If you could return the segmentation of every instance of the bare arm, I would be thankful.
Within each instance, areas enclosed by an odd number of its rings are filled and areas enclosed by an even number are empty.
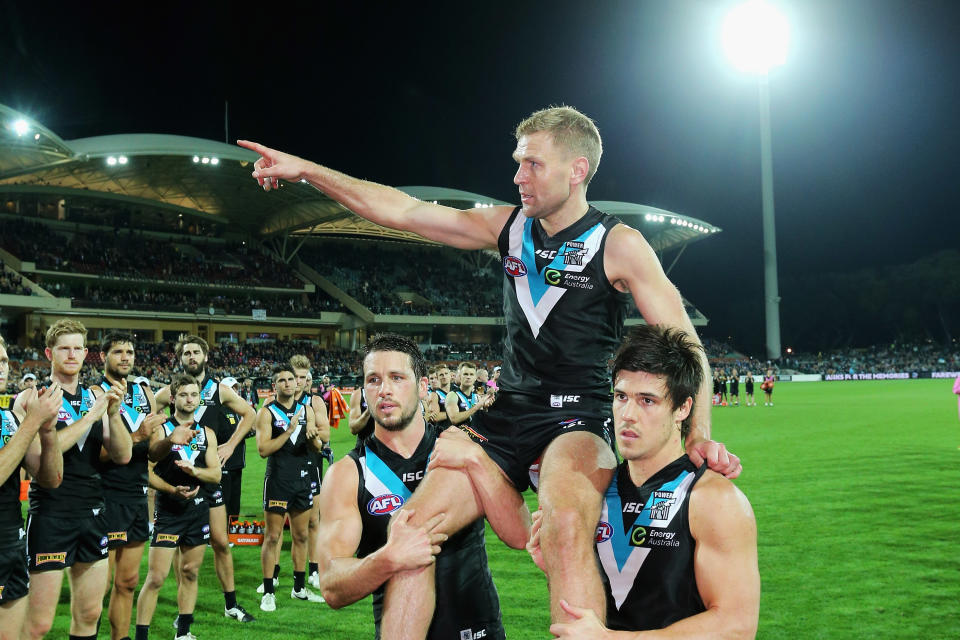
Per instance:
[[[218,452],[221,462],[226,461],[233,453],[236,447],[242,442],[253,427],[256,420],[256,414],[250,404],[245,401],[232,389],[226,385],[220,384],[220,395],[221,403],[236,414],[240,419],[234,431],[226,443],[219,446]]]
[[[164,386],[154,397],[154,410],[161,413],[171,405],[170,398],[170,390],[169,386]]]
[[[331,437],[331,428],[326,404],[321,397],[315,395],[311,397],[311,404],[313,409],[316,428],[318,432],[318,438],[324,443],[329,442]]]
[[[204,460],[206,466],[202,467],[195,466],[192,462],[185,460],[176,460],[175,463],[183,472],[203,483],[219,483],[221,479],[221,469],[220,462],[217,452],[217,444],[216,435],[213,430],[207,427],[203,427],[205,431],[207,442],[207,447],[204,453]]]
[[[431,533],[432,527],[439,523],[441,516],[435,518],[423,527],[414,527],[408,524],[409,512],[400,512],[391,524],[386,545],[362,559],[354,557],[360,542],[362,533],[362,522],[356,499],[359,479],[354,460],[345,457],[329,468],[319,495],[321,516],[319,528],[319,540],[322,595],[334,610],[350,604],[367,596],[398,572],[428,566],[440,550],[438,545],[447,538],[444,534]]]
[[[703,346],[685,309],[680,293],[666,276],[653,250],[638,231],[621,224],[611,231],[604,257],[604,269],[609,280],[618,290],[630,293],[646,322],[652,325],[663,325],[681,329],[697,344]],[[695,465],[706,459],[712,469],[735,478],[742,469],[739,458],[727,452],[721,444],[711,442],[711,386],[712,378],[706,354],[701,348],[700,354],[703,376],[694,404],[690,431],[684,443]],[[710,446],[702,446],[705,441]]]
[[[311,405],[311,409],[305,412],[306,426],[305,430],[307,439],[307,443],[309,447],[318,452],[323,448],[323,441],[320,436],[321,435],[316,425],[315,414],[313,407]]]
[[[0,477],[4,482],[22,462],[24,467],[41,487],[54,488],[61,484],[63,474],[62,455],[59,448],[56,428],[56,420],[62,401],[62,391],[58,385],[54,385],[38,394],[35,390],[22,392],[21,396],[25,396],[22,406],[27,413],[16,432],[0,451]]]
[[[281,448],[290,438],[293,432],[295,423],[299,420],[299,416],[303,408],[301,407],[292,418],[288,424],[285,430],[275,437],[272,436],[272,430],[273,414],[266,408],[261,408],[257,414],[256,421],[256,426],[257,432],[256,436],[258,452],[261,457],[265,458],[271,455]]]
[[[192,420],[184,424],[177,426],[169,436],[164,436],[162,431],[158,429],[152,434],[150,446],[148,453],[148,459],[153,462],[159,461],[166,456],[174,445],[184,445],[190,442],[196,434],[196,430],[192,428],[194,424]]]
[[[126,382],[122,381],[121,383],[113,386],[107,394],[109,401],[107,412],[103,419],[102,434],[105,449],[110,459],[117,464],[128,464],[132,456],[132,439],[120,413],[120,406],[126,394]]]
[[[473,406],[466,410],[462,411],[459,408],[458,397],[456,393],[452,391],[446,395],[445,404],[446,414],[451,424],[456,425],[462,424],[469,421],[472,416],[479,411],[488,406],[487,396],[479,396],[477,401]]]
[[[458,428],[452,426],[439,435],[427,471],[439,467],[463,470],[470,478],[475,497],[490,525],[504,543],[515,549],[523,549],[530,537],[531,515],[523,498],[483,449]]]
[[[95,422],[100,421],[107,410],[110,399],[110,393],[104,393],[94,401],[93,406],[87,414],[78,420],[66,427],[58,431],[58,439],[61,452],[69,450],[80,438],[84,434],[92,427]]]
[[[266,191],[276,187],[279,179],[291,182],[304,180],[361,217],[385,227],[412,232],[437,242],[464,249],[492,248],[497,246],[498,234],[514,207],[504,206],[479,209],[459,210],[418,200],[396,189],[375,183],[358,179],[294,156],[274,150],[254,142],[239,140],[238,144],[261,155],[254,165],[253,176]]]
[[[352,434],[356,435],[365,428],[370,418],[369,414],[369,410],[360,410],[362,394],[361,389],[355,389],[351,395],[350,404],[350,414],[349,427]]]

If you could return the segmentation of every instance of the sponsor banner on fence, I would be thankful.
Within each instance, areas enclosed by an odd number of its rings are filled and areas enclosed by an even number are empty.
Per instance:
[[[824,374],[823,381],[873,380],[892,380],[915,379],[953,379],[960,376],[960,372],[942,371],[928,372],[930,371],[920,372],[912,371],[910,372],[872,372]]]

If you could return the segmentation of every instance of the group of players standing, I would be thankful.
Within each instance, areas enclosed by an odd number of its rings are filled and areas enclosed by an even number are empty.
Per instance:
[[[714,405],[727,406],[740,406],[740,381],[742,376],[744,381],[745,391],[745,406],[758,406],[754,397],[754,377],[749,370],[741,374],[734,367],[729,374],[723,369],[714,370],[713,383],[713,391]],[[773,406],[772,397],[774,385],[776,379],[771,368],[767,370],[760,388],[765,394],[765,406]]]
[[[147,639],[160,589],[175,563],[178,609],[175,638],[190,640],[199,573],[207,543],[214,549],[215,570],[223,591],[225,616],[245,623],[255,620],[237,601],[227,519],[238,515],[247,436],[255,431],[259,454],[268,459],[263,499],[266,516],[266,541],[261,550],[265,590],[260,609],[275,611],[274,587],[279,573],[278,557],[285,516],[290,513],[294,583],[291,598],[322,603],[322,598],[305,587],[307,556],[311,557],[311,584],[319,585],[316,549],[318,514],[313,498],[319,489],[323,451],[330,435],[324,399],[311,394],[310,362],[303,355],[275,368],[273,378],[276,397],[257,412],[238,393],[236,379],[214,380],[206,371],[208,344],[197,336],[185,336],[176,345],[176,357],[183,371],[155,395],[144,377],[128,382],[135,363],[135,341],[129,334],[109,333],[99,346],[104,372],[100,384],[85,389],[78,380],[87,354],[85,326],[75,320],[62,320],[48,328],[45,352],[51,364],[50,385],[20,392],[11,411],[3,410],[1,460],[4,556],[0,569],[0,638],[41,638],[51,629],[65,569],[71,582],[71,638],[95,638],[99,628],[103,596],[110,582],[109,616],[111,640],[128,638],[145,542],[150,539],[147,575],[136,602],[135,639]],[[19,467],[33,477],[26,529],[19,511]],[[5,381],[9,368],[5,347],[0,342],[0,382]]]

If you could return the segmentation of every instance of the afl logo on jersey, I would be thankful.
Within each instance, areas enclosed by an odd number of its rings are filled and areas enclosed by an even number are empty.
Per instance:
[[[612,536],[613,530],[611,525],[600,520],[597,527],[595,541],[598,544],[609,540]]]
[[[404,499],[394,494],[386,494],[374,498],[370,500],[367,506],[368,512],[372,515],[387,515],[399,509],[404,503]]]
[[[523,262],[518,258],[508,255],[503,258],[503,264],[505,273],[511,277],[522,277],[527,274],[527,270]]]

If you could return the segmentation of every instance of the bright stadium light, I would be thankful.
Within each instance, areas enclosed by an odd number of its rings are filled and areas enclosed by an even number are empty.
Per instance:
[[[745,72],[766,74],[774,67],[785,64],[789,43],[789,26],[784,16],[768,3],[762,0],[750,0],[732,9],[723,25],[723,45],[730,60],[735,67]]]
[[[115,166],[117,163],[117,158],[113,156],[109,156],[106,161],[106,163],[110,166]]]
[[[34,136],[34,140],[37,141],[39,141],[41,136],[40,133],[36,133]]]
[[[195,163],[199,163],[200,161],[200,157],[195,155],[194,157],[193,155],[193,162]]]
[[[210,163],[215,166],[219,164],[219,159],[215,157],[213,157],[212,159],[211,157]]]
[[[764,266],[764,298],[767,359],[779,359],[781,354],[778,280],[777,269],[769,90],[769,71],[785,63],[789,46],[789,26],[784,16],[764,0],[749,0],[731,10],[724,23],[722,37],[727,56],[736,68],[757,75],[759,88],[761,161],[761,176]]]
[[[208,157],[203,157],[201,161],[202,164],[209,164],[210,160]]]
[[[30,128],[29,123],[24,119],[18,119],[12,123],[12,128],[15,133],[19,136],[24,135],[29,132]]]
[[[118,163],[121,165],[126,165],[128,161],[128,157],[122,155],[118,157]]]

